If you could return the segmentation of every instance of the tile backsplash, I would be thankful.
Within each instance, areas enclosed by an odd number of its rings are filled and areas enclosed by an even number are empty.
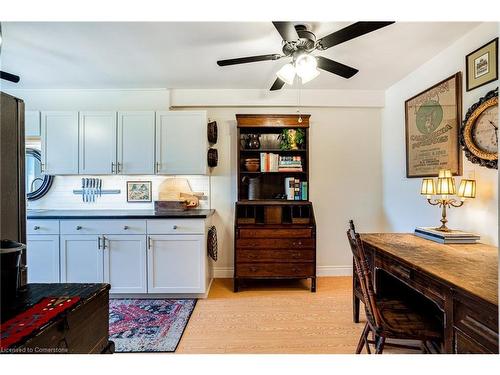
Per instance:
[[[38,200],[34,201],[28,201],[27,206],[28,209],[154,209],[154,201],[158,199],[159,186],[166,178],[187,178],[193,192],[200,192],[204,193],[204,198],[200,200],[200,204],[199,208],[210,208],[210,176],[117,176],[89,176],[80,175],[76,176],[55,176],[52,187],[46,195]],[[83,202],[81,195],[72,194],[74,189],[81,189],[81,179],[86,177],[97,178],[102,178],[102,190],[117,189],[121,190],[121,194],[111,195],[104,195],[97,197],[95,202]],[[127,181],[152,181],[152,198],[153,202],[143,203],[127,203],[126,184]]]

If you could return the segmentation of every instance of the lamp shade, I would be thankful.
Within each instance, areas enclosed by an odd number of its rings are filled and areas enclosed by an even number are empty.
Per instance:
[[[440,169],[442,170],[439,170],[438,178],[451,178],[452,176],[451,170],[444,169]]]
[[[456,192],[455,182],[453,177],[443,177],[437,179],[437,184],[436,193],[439,195],[454,195]]]
[[[431,196],[429,195],[435,195],[436,193],[436,191],[434,181],[432,178],[425,178],[422,180],[421,195]]]
[[[458,190],[458,194],[457,195],[462,198],[475,198],[476,194],[476,181],[471,179],[462,179]]]
[[[283,81],[290,85],[293,85],[296,73],[294,65],[291,63],[289,63],[285,65],[276,73],[279,78]]]

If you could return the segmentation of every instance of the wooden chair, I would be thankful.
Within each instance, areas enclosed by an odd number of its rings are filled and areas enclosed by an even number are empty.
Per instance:
[[[443,333],[443,325],[434,315],[421,312],[409,301],[392,297],[388,298],[382,298],[376,295],[374,291],[372,275],[359,234],[355,232],[354,225],[351,219],[347,235],[354,258],[354,272],[361,288],[367,322],[364,328],[357,346],[356,354],[360,353],[365,345],[368,353],[372,353],[368,344],[375,344],[376,354],[382,354],[385,345],[415,349],[419,349],[419,347],[401,344],[386,343],[386,339],[409,340],[417,340],[421,342],[420,349],[426,352],[430,352],[429,348],[434,348],[437,343],[442,343]],[[373,334],[374,340],[368,340],[369,333]]]

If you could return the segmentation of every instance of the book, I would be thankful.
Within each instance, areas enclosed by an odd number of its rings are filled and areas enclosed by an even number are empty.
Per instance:
[[[473,244],[477,242],[477,239],[471,238],[441,238],[423,233],[415,231],[415,235],[419,237],[439,243],[446,244]]]
[[[304,182],[301,182],[301,200],[308,200],[308,192],[307,185],[308,185],[306,181],[302,181]]]
[[[285,193],[287,200],[294,200],[294,196],[295,182],[293,177],[288,177],[284,179],[285,191]]]
[[[455,230],[451,230],[447,232],[437,230],[436,228],[428,227],[415,227],[415,233],[420,233],[438,238],[445,239],[472,239],[479,240],[480,236],[476,234],[472,233]]]

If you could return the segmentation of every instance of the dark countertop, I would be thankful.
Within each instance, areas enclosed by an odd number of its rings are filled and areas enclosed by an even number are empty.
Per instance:
[[[94,210],[61,210],[27,209],[27,219],[113,219],[153,219],[176,218],[206,218],[212,215],[216,211],[213,209],[194,209],[183,211],[172,211],[157,213],[153,210],[102,210],[98,209]]]

